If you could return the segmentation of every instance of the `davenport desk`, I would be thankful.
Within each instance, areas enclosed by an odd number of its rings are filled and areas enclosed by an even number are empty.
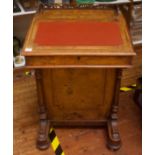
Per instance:
[[[117,116],[118,108],[119,91],[121,76],[121,70],[132,66],[132,59],[135,54],[133,50],[125,21],[122,14],[112,10],[94,9],[56,9],[50,10],[46,9],[36,14],[29,29],[24,45],[22,53],[26,58],[26,67],[36,69],[36,75],[38,98],[40,113],[40,127],[37,142],[37,147],[40,149],[46,149],[49,145],[48,134],[50,125],[58,127],[63,126],[67,127],[84,126],[90,126],[92,127],[103,126],[107,127],[108,139],[108,146],[112,149],[119,149],[121,145],[121,141],[117,126],[118,114]]]

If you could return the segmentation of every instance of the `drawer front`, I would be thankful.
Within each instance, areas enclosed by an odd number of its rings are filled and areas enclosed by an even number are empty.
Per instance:
[[[83,67],[88,67],[92,68],[101,67],[110,67],[117,68],[130,67],[132,64],[132,56],[111,56],[27,56],[26,59],[26,63],[27,67],[34,68],[51,68],[58,67],[62,68]]]

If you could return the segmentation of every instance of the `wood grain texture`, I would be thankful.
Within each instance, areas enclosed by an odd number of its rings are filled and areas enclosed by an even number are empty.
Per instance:
[[[112,97],[114,93],[114,90],[116,72],[115,69],[52,69],[43,69],[43,83],[45,99],[45,103],[48,108],[48,115],[50,120],[56,120],[60,121],[65,120],[102,120],[107,118],[112,102]]]
[[[131,45],[131,41],[125,21],[121,13],[116,16],[115,12],[112,10],[93,10],[65,9],[66,10],[60,9],[62,10],[47,10],[37,14],[34,18],[27,35],[23,49],[22,54],[26,56],[27,66],[37,68],[43,68],[56,67],[54,66],[60,67],[64,66],[68,67],[72,65],[75,67],[77,65],[85,66],[89,66],[97,65],[103,68],[107,66],[116,67],[130,67],[132,63],[132,59],[135,54]],[[39,22],[63,21],[67,22],[68,21],[84,21],[110,22],[114,21],[118,23],[120,30],[121,36],[123,43],[117,46],[96,46],[92,44],[91,46],[79,46],[81,45],[75,46],[42,46],[38,45],[34,42],[38,27]],[[31,51],[27,51],[28,48]]]
[[[118,56],[120,57],[110,56],[32,56],[34,57],[27,56],[26,59],[26,63],[27,67],[32,68],[74,68],[96,68],[117,68],[127,68],[131,66],[132,64],[132,57]]]
[[[72,120],[75,124],[80,122],[84,127],[87,122],[92,123],[92,127],[99,121],[100,125],[102,122],[108,125],[108,145],[110,149],[115,150],[119,149],[121,145],[121,142],[117,125],[118,116],[117,115],[118,110],[119,88],[120,87],[121,69],[123,68],[132,66],[132,60],[135,53],[133,50],[130,38],[125,21],[121,13],[117,14],[114,10],[93,10],[67,9],[63,10],[45,10],[37,14],[34,18],[25,41],[22,54],[26,56],[27,67],[36,68],[36,75],[38,95],[38,100],[40,111],[40,128],[37,143],[37,147],[40,149],[46,149],[48,145],[48,139],[49,121],[63,124],[64,121],[69,124],[73,125]],[[35,44],[34,40],[39,26],[39,22],[64,21],[81,21],[83,20],[87,21],[110,22],[117,22],[120,29],[120,33],[122,40],[122,44],[115,46],[97,46],[93,44],[90,46],[51,46],[42,46]]]
[[[132,99],[132,94],[128,92],[129,93],[121,93],[120,97],[119,122],[119,127],[123,143],[121,149],[116,152],[109,151],[106,147],[106,132],[102,129],[92,129],[88,128],[82,129],[78,128],[76,129],[62,128],[64,129],[56,128],[55,131],[59,139],[61,144],[66,155],[73,155],[76,151],[76,155],[136,155],[142,155],[142,139],[141,116],[141,112],[139,108],[135,105]],[[26,76],[24,75],[19,77],[19,73],[14,74],[13,96],[14,100],[14,145],[13,143],[14,149],[14,155],[55,155],[51,147],[45,151],[41,151],[36,148],[36,142],[38,127],[38,117],[37,106],[38,108],[37,99],[37,95],[35,78],[32,76]]]

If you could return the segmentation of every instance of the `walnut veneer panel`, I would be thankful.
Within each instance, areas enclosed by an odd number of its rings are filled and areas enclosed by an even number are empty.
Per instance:
[[[48,110],[49,119],[57,121],[68,120],[103,120],[108,116],[111,104],[112,104],[112,97],[114,94],[114,90],[116,71],[113,69],[43,69],[43,83],[45,98],[45,103],[47,104]]]
[[[129,57],[121,56],[116,58],[113,56],[34,56],[32,57],[27,57],[27,67],[40,68],[76,68],[80,67],[87,68],[87,67],[92,68],[98,68],[103,67],[101,68],[108,67],[113,67],[117,68],[126,67],[130,67],[131,64],[132,66],[132,61],[131,57]]]

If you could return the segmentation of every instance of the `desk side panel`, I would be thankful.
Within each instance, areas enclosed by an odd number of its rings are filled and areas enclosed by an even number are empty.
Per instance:
[[[56,122],[65,121],[92,121],[99,120],[97,121],[106,120],[109,114],[113,98],[116,73],[115,69],[43,69],[43,83],[45,102],[47,107],[49,119]]]

